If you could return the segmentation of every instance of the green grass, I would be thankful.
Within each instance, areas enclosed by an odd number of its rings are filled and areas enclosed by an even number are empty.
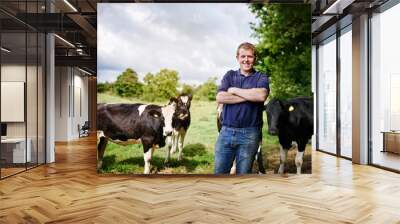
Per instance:
[[[183,161],[177,161],[177,153],[171,155],[171,159],[168,165],[164,164],[166,153],[166,147],[155,150],[152,160],[152,173],[173,174],[212,174],[214,166],[214,146],[218,136],[216,121],[216,103],[207,101],[192,101],[191,112],[191,124],[186,135],[183,152]],[[123,146],[109,142],[106,149],[103,161],[103,167],[98,171],[105,173],[128,174],[126,173],[142,174],[144,167],[142,144]],[[268,135],[266,125],[266,117],[264,113],[263,142],[263,148],[265,168],[270,171],[277,170],[277,164],[279,164],[279,150],[277,137]],[[100,93],[98,96],[98,103],[149,103],[140,100],[123,98],[105,93]],[[168,102],[153,102],[153,104],[164,105]],[[289,164],[295,164],[291,163],[289,157]]]
[[[164,162],[166,153],[166,147],[160,149],[156,149],[151,162],[153,168],[152,173],[174,174],[179,173],[183,174],[190,173],[205,174],[212,173],[213,164],[212,163],[214,155],[208,152],[203,144],[199,143],[197,144],[187,144],[184,148],[184,152],[186,152],[182,161],[177,161],[176,156],[171,158],[169,164],[165,166]],[[103,166],[100,172],[105,173],[131,173],[142,174],[144,168],[143,151],[142,146],[138,144],[136,145],[121,146],[113,143],[109,143],[106,150],[103,161]]]
[[[185,174],[189,173],[196,174],[209,174],[213,173],[214,147],[218,133],[216,123],[216,106],[215,102],[199,101],[193,101],[191,108],[191,124],[186,135],[183,152],[183,161],[177,161],[177,153],[171,155],[171,159],[167,167],[164,163],[166,155],[166,147],[162,148],[156,149],[153,155],[152,162],[153,172],[160,173],[178,173]],[[112,143],[108,143],[103,160],[103,166],[100,172],[105,173],[135,173],[139,174],[143,173],[144,165],[142,144],[123,146]],[[140,100],[123,98],[113,95],[102,93],[98,95],[98,103],[149,103]],[[164,105],[168,102],[151,102],[160,105]]]

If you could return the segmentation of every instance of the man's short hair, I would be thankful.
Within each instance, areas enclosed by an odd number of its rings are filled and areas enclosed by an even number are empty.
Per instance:
[[[236,56],[240,55],[239,54],[239,51],[240,49],[251,50],[253,51],[254,56],[256,56],[256,49],[254,45],[250,43],[246,42],[243,42],[245,43],[241,43],[238,47],[237,50],[236,54],[237,52]]]

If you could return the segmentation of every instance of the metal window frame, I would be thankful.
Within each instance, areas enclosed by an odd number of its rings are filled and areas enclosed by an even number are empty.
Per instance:
[[[319,41],[316,45],[316,106],[316,151],[322,152],[331,155],[348,160],[352,161],[352,158],[342,155],[341,150],[341,128],[340,105],[341,101],[340,92],[341,70],[340,59],[341,61],[340,54],[340,41],[341,43],[340,37],[346,33],[352,30],[348,28],[353,24],[351,22],[343,27],[339,27],[340,19],[335,25],[336,32]],[[319,53],[318,49],[319,49],[321,43],[327,43],[331,41],[336,41],[336,86],[336,152],[334,153],[324,150],[319,147],[319,133],[320,129],[319,124],[319,93],[320,95],[319,88],[319,65],[318,61],[319,57]],[[331,37],[335,35],[335,39]],[[346,17],[342,19],[349,19]]]
[[[373,162],[373,151],[372,128],[372,93],[373,90],[372,85],[372,52],[372,25],[373,13],[381,14],[399,4],[400,4],[400,0],[389,0],[373,10],[368,11],[368,28],[367,32],[368,50],[367,58],[368,64],[367,74],[368,86],[368,98],[367,102],[368,110],[367,116],[368,122],[368,161],[368,165],[385,170],[397,173],[400,173],[400,169],[396,169],[386,166],[379,164]]]
[[[371,84],[372,76],[372,28],[371,21],[373,17],[372,14],[375,13],[382,13],[386,11],[400,3],[400,0],[389,0],[377,8],[370,10],[365,10],[368,15],[367,45],[368,49],[367,60],[367,86],[368,90],[367,101],[367,106],[368,110],[367,112],[368,122],[367,127],[368,135],[367,139],[368,143],[368,157],[367,164],[374,167],[397,173],[400,173],[400,170],[399,170],[373,163],[373,153],[372,130],[372,82]],[[330,38],[331,36],[336,34],[336,39],[337,55],[337,67],[337,80],[336,85],[340,85],[340,48],[339,50],[340,42],[340,36],[344,34],[337,31],[344,31],[348,25],[339,30],[336,27],[336,33],[328,36],[324,39],[320,40],[315,44],[316,46],[316,123],[316,150],[327,154],[346,159],[352,161],[352,158],[341,155],[340,138],[341,127],[340,126],[340,105],[340,87],[337,86],[337,95],[336,93],[337,101],[336,109],[337,113],[336,116],[337,128],[336,132],[337,134],[336,139],[337,137],[336,145],[337,147],[336,154],[329,152],[319,148],[319,106],[318,102],[319,96],[319,62],[318,64],[319,53],[318,49],[320,44]],[[334,26],[336,26],[340,21],[339,19]],[[348,24],[351,25],[352,23]]]
[[[319,139],[320,134],[319,133],[320,129],[319,124],[319,101],[320,95],[319,86],[320,82],[319,77],[320,77],[319,70],[319,49],[321,44],[323,43],[325,44],[335,40],[336,44],[336,52],[335,50],[336,56],[336,90],[337,92],[338,86],[337,78],[338,74],[337,67],[338,49],[338,45],[337,40],[338,42],[337,32],[334,33],[319,41],[318,41],[316,49],[316,80],[316,98],[317,100],[316,105],[317,103],[316,112],[316,131],[317,129],[316,136],[316,151],[322,152],[331,155],[337,156],[338,148],[338,136],[337,132],[338,126],[337,117],[337,104],[336,106],[336,154],[320,148]],[[336,105],[338,101],[338,97],[336,92]],[[335,36],[334,38],[332,37]]]

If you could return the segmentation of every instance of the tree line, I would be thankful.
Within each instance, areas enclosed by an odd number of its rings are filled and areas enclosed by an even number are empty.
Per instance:
[[[172,97],[175,97],[180,94],[191,94],[195,100],[202,100],[215,101],[216,92],[217,90],[216,77],[210,78],[207,81],[200,85],[191,85],[183,83],[180,83],[179,73],[177,71],[168,69],[162,69],[158,72],[154,74],[148,72],[143,79],[143,83],[139,80],[138,75],[132,68],[128,68],[118,76],[116,81],[112,82],[97,83],[97,89],[98,93],[106,93],[128,98],[134,98],[152,102],[157,101],[165,101]]]

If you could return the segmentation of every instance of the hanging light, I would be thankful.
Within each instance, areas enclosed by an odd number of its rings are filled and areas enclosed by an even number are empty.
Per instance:
[[[1,47],[1,51],[3,51],[7,53],[10,53],[12,51],[4,47]]]
[[[64,1],[74,12],[78,12],[78,10],[69,2],[67,1],[69,0],[64,0]]]

